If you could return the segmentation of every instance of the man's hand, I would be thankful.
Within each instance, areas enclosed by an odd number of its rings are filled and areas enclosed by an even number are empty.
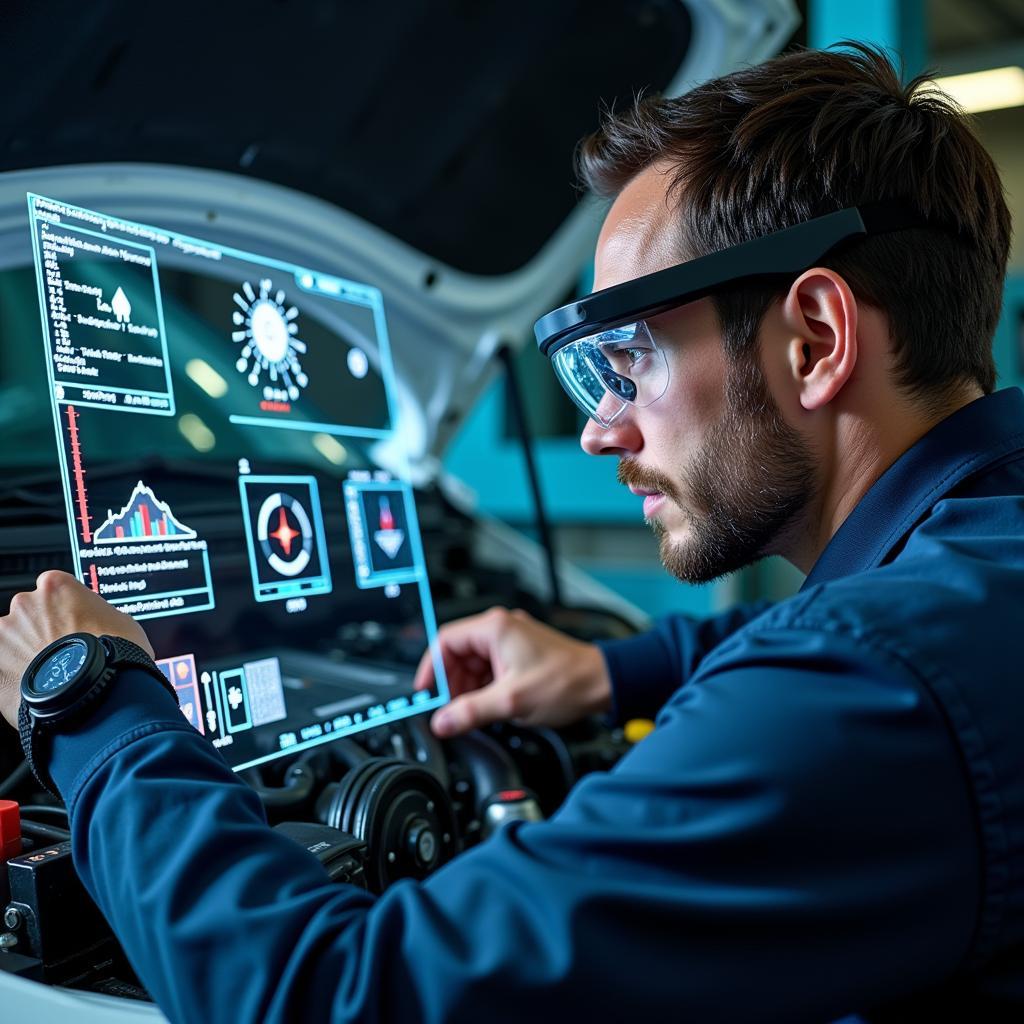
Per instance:
[[[453,700],[433,716],[431,727],[441,737],[454,736],[498,720],[513,719],[527,725],[562,726],[589,714],[605,712],[610,706],[611,684],[603,655],[595,645],[578,641],[540,623],[523,611],[493,608],[487,612],[442,626],[439,632],[440,647]],[[414,685],[417,690],[429,688],[435,680],[430,650],[425,653],[418,667]]]
[[[153,650],[142,627],[130,617],[116,609],[69,574],[53,570],[38,576],[35,590],[16,594],[11,603],[9,614],[0,618],[0,713],[11,726],[16,727],[20,696],[21,678],[32,659],[46,646],[69,633],[82,632],[97,635],[115,635],[129,640],[153,655]]]

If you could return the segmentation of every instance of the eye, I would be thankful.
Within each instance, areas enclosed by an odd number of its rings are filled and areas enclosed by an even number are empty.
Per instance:
[[[625,349],[621,350],[625,355],[631,366],[636,364],[648,354],[649,349],[632,346]]]
[[[608,352],[608,359],[620,372],[640,366],[645,358],[651,353],[651,347],[633,344],[614,348]]]

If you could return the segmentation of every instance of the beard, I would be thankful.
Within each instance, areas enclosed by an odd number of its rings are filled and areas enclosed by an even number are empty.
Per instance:
[[[657,518],[648,521],[660,539],[660,556],[665,569],[682,582],[706,583],[750,565],[766,555],[797,522],[817,493],[813,453],[805,440],[786,423],[769,390],[755,358],[743,358],[731,365],[725,388],[725,412],[722,419],[714,425],[679,476],[679,483],[626,457],[620,460],[617,477],[621,483],[660,492],[678,507],[691,531],[687,541],[675,541]]]

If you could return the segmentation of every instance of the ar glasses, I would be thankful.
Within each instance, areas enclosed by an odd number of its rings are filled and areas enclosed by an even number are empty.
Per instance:
[[[578,407],[604,427],[609,426],[628,404],[644,408],[662,396],[667,388],[669,373],[665,352],[659,349],[644,319],[575,340],[560,347],[551,356],[553,369],[563,387]]]
[[[910,228],[934,226],[908,207],[898,202],[881,202],[837,211],[750,241],[591,294],[548,313],[536,322],[535,333],[540,351],[551,359],[556,376],[573,402],[601,427],[609,427],[627,406],[648,407],[665,393],[670,378],[665,352],[658,347],[646,323],[647,319],[730,286],[752,280],[792,278],[813,266],[841,246],[866,237]]]

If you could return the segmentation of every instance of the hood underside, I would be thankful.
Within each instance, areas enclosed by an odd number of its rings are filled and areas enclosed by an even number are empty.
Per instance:
[[[572,158],[578,138],[597,127],[600,111],[649,90],[669,94],[775,52],[791,33],[797,16],[790,0],[572,0],[515,7],[492,2],[404,2],[398,6],[230,1],[216,4],[141,5],[122,0],[86,5],[62,1],[45,5],[15,2],[4,6],[5,36],[21,43],[7,48],[0,72],[0,266],[30,258],[24,196],[31,191],[119,216],[271,255],[376,285],[384,294],[396,367],[414,414],[410,445],[414,461],[429,462],[482,390],[496,346],[524,344],[534,319],[569,293],[596,237],[601,207],[582,198],[573,183]]]

